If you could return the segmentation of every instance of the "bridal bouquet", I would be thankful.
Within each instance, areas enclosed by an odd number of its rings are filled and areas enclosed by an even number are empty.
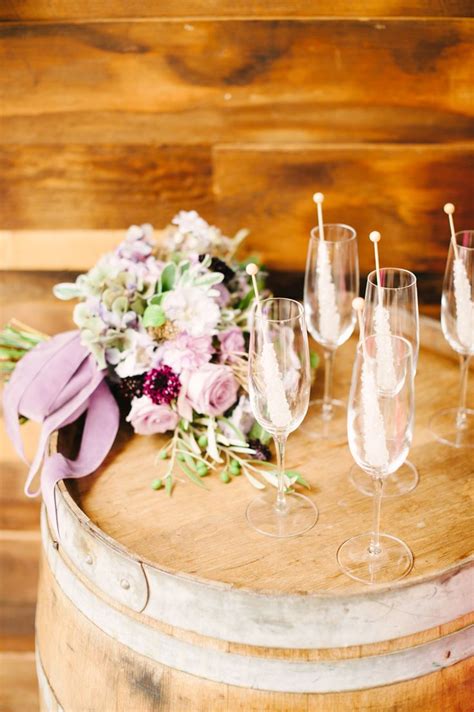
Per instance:
[[[202,479],[216,471],[224,484],[243,473],[256,488],[263,488],[266,482],[276,485],[276,476],[267,444],[270,438],[254,420],[246,392],[247,368],[248,320],[255,295],[244,265],[235,261],[235,252],[247,233],[241,230],[233,239],[223,235],[219,229],[210,225],[195,212],[181,212],[175,216],[169,226],[157,233],[148,225],[130,227],[123,242],[112,252],[103,256],[90,271],[79,276],[74,283],[57,284],[54,294],[61,300],[77,299],[72,316],[78,328],[80,345],[92,358],[120,407],[121,416],[138,436],[169,435],[157,453],[159,459],[169,461],[165,475],[153,481],[152,488],[172,491],[176,471],[180,471],[197,485],[204,486]],[[287,473],[287,484],[305,483],[297,472]],[[26,351],[31,334],[18,332]],[[13,368],[14,353],[3,366]],[[10,341],[3,348],[16,345],[10,329]],[[264,289],[264,276],[260,276],[260,288]]]

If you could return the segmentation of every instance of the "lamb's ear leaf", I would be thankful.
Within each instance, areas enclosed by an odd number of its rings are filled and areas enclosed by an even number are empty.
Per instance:
[[[161,327],[166,321],[166,317],[163,309],[160,305],[154,304],[150,304],[146,309],[143,315],[143,319],[142,323],[145,328],[152,327]]]
[[[53,294],[59,299],[64,301],[76,298],[82,296],[82,292],[76,283],[58,283],[53,288]]]
[[[172,290],[174,286],[176,277],[176,265],[173,263],[169,263],[164,269],[160,276],[161,291],[164,292]]]

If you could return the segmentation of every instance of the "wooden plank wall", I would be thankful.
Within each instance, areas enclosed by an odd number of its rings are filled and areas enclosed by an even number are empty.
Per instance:
[[[276,290],[299,294],[308,233],[316,218],[310,195],[317,189],[326,192],[326,220],[348,222],[359,231],[362,273],[372,268],[372,255],[365,236],[371,228],[383,231],[382,263],[414,269],[419,276],[423,309],[436,314],[448,241],[447,223],[440,208],[448,199],[457,204],[456,223],[459,228],[474,226],[473,180],[473,0],[193,0],[81,0],[0,0],[0,252],[2,320],[14,314],[42,330],[57,331],[70,325],[69,307],[52,303],[50,286],[63,277],[56,270],[78,271],[86,268],[131,223],[150,222],[162,227],[179,208],[196,209],[231,233],[244,225],[252,230],[248,248],[259,252],[276,273]],[[33,617],[38,537],[38,503],[22,498],[24,469],[2,442],[0,561],[3,572],[0,589],[0,670],[2,681],[1,710],[34,709]]]
[[[433,285],[443,271],[447,245],[446,221],[440,209],[448,198],[457,204],[457,226],[468,227],[474,223],[472,188],[473,64],[471,3],[457,0],[334,2],[313,2],[157,2],[59,2],[7,0],[2,3],[0,90],[3,108],[0,126],[0,229],[11,230],[9,253],[15,255],[16,230],[121,229],[133,222],[149,221],[162,226],[178,208],[195,208],[230,231],[244,225],[252,230],[249,247],[260,251],[272,269],[302,271],[308,233],[315,220],[311,195],[317,188],[327,193],[326,219],[354,224],[361,237],[362,272],[373,267],[366,234],[375,227],[385,233],[382,262],[412,268]],[[428,289],[424,300],[436,302],[440,291]],[[67,240],[60,238],[56,248],[68,256]]]

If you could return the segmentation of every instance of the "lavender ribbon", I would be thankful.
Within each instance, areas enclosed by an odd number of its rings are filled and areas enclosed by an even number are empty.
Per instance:
[[[55,492],[55,484],[64,478],[78,478],[88,475],[99,467],[112,447],[119,425],[119,409],[104,379],[107,372],[99,370],[93,357],[80,342],[80,332],[72,331],[59,334],[51,339],[38,345],[20,360],[4,390],[3,402],[6,430],[18,454],[29,467],[24,493],[31,498],[42,492],[49,518],[58,537],[59,533]],[[79,454],[74,462],[59,453],[46,455],[50,435],[55,431],[73,422],[85,412],[86,416]],[[30,465],[26,459],[20,431],[19,414],[43,424],[36,453]],[[39,488],[35,492],[31,492],[31,484],[43,463]]]

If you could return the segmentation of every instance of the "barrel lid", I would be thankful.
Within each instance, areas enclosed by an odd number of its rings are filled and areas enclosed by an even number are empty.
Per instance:
[[[155,456],[162,442],[162,437],[133,436],[126,429],[120,432],[112,452],[98,472],[89,477],[60,484],[59,496],[105,540],[131,557],[162,572],[191,578],[209,585],[222,585],[264,594],[336,596],[368,595],[375,589],[403,588],[453,572],[469,563],[474,547],[470,477],[473,473],[472,460],[466,452],[435,443],[427,427],[430,414],[454,400],[458,381],[457,363],[441,354],[425,349],[422,344],[416,381],[416,430],[410,458],[419,470],[420,481],[413,493],[382,501],[382,530],[405,540],[413,551],[415,559],[413,570],[405,579],[390,586],[369,587],[351,580],[339,571],[335,556],[338,546],[350,536],[370,529],[372,500],[356,491],[348,481],[348,472],[353,462],[347,444],[334,445],[311,439],[311,415],[305,422],[305,428],[291,435],[288,442],[287,464],[290,469],[298,469],[312,485],[309,495],[319,507],[319,520],[314,529],[301,537],[279,540],[262,536],[249,527],[245,518],[246,505],[257,493],[242,476],[225,485],[216,477],[206,478],[204,491],[188,481],[179,482],[170,498],[162,491],[153,491],[149,485],[160,473]],[[336,393],[347,393],[354,348],[353,340],[338,350]]]

